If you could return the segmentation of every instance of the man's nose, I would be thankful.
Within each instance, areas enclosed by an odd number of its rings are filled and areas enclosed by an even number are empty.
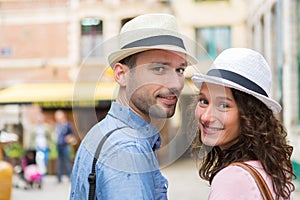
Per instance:
[[[173,71],[173,70],[169,72],[168,75],[165,80],[165,86],[170,89],[175,89],[173,90],[181,91],[183,89],[184,85],[184,81],[185,77],[184,76],[179,74],[175,71]]]

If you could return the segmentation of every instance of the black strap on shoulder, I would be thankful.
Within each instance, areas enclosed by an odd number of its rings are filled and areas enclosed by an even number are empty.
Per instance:
[[[95,167],[99,156],[103,145],[110,135],[117,130],[124,128],[126,127],[120,127],[115,129],[114,129],[109,132],[105,135],[104,136],[99,143],[96,150],[93,160],[92,168],[91,172],[88,177],[88,181],[90,186],[89,190],[89,194],[88,199],[90,200],[94,200],[96,185],[96,172]]]

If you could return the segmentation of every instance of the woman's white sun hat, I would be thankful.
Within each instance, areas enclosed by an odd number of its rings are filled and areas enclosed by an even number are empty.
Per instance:
[[[108,56],[108,60],[111,67],[121,60],[131,55],[148,50],[157,49],[167,50],[185,54],[187,62],[192,65],[197,64],[197,60],[190,54],[186,50],[184,42],[184,36],[179,33],[177,25],[176,19],[173,15],[161,13],[153,13],[149,14],[141,15],[131,20],[124,25],[121,30],[118,39],[119,49],[113,52]]]
[[[233,88],[238,90],[249,94],[255,97],[261,101],[276,114],[280,112],[282,108],[279,103],[274,100],[270,98],[270,94],[272,81],[272,75],[269,66],[263,56],[259,53],[253,50],[245,48],[230,48],[225,50],[217,57],[213,63],[212,68],[208,71],[206,75],[202,74],[196,73],[192,76],[192,80],[197,87],[200,88],[203,82],[211,83],[225,86],[226,87]]]

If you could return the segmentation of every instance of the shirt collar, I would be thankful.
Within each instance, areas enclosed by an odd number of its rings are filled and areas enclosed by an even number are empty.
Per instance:
[[[136,114],[128,107],[120,104],[116,102],[112,102],[111,108],[108,114],[118,119],[133,129],[135,129],[137,133],[138,133],[143,135],[138,135],[142,138],[146,139],[150,144],[153,150],[154,150],[158,149],[161,145],[161,138],[159,133],[157,129],[144,120]]]

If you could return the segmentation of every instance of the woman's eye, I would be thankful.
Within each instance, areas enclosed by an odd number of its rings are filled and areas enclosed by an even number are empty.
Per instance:
[[[204,105],[208,104],[208,101],[205,99],[199,99],[199,103],[202,105]]]
[[[225,103],[220,103],[220,108],[224,109],[228,108],[228,105]]]

